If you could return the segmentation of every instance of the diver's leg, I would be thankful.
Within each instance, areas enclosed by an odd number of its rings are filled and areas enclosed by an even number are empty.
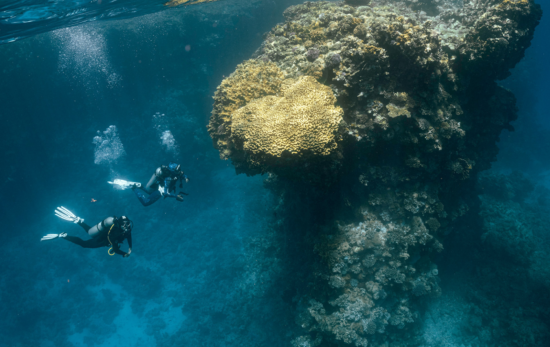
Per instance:
[[[87,224],[83,222],[79,222],[78,224],[88,233],[91,228],[91,227],[87,225]]]
[[[144,189],[149,195],[158,189],[157,176],[156,172],[155,172],[150,179]]]
[[[153,193],[149,195],[149,201],[150,201],[148,205],[150,205],[154,203],[159,200],[162,196],[161,192],[157,190],[153,192]]]
[[[150,194],[147,194],[143,189],[137,188],[133,190],[138,199],[141,203],[142,205],[146,207],[152,204],[158,200],[160,199],[161,195],[159,191],[157,190]]]
[[[78,245],[84,248],[98,248],[103,246],[96,241],[98,240],[93,239],[87,240],[83,240],[77,237],[69,236],[65,236],[64,239],[68,241]]]
[[[143,206],[148,206],[149,196],[149,194],[145,192],[145,190],[141,188],[134,188],[133,191],[140,202]]]

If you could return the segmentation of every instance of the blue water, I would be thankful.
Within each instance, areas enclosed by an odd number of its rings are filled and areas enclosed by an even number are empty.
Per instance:
[[[277,222],[276,200],[263,185],[263,177],[237,176],[229,162],[221,161],[206,130],[214,92],[219,83],[259,47],[264,33],[283,20],[282,11],[300,0],[256,1],[229,0],[180,8],[165,8],[162,1],[1,1],[0,8],[0,72],[0,221],[2,237],[0,244],[0,346],[287,346],[298,333],[289,284],[301,286],[299,274],[308,269],[308,257],[292,242],[293,229],[281,236],[270,227]],[[525,58],[502,84],[513,91],[518,99],[519,117],[513,133],[503,132],[498,160],[493,166],[493,174],[520,171],[540,189],[550,188],[550,63],[550,20],[544,16]],[[461,328],[457,313],[470,306],[468,271],[477,268],[476,259],[468,258],[468,239],[455,238],[441,258],[444,295],[427,308],[425,333],[431,346],[491,346],[484,340],[474,340],[481,330]],[[38,242],[44,234],[65,232],[79,236],[85,235],[77,226],[54,217],[55,207],[63,205],[92,225],[109,215],[127,215],[135,222],[131,258],[109,257],[106,249],[83,249],[62,241]],[[169,198],[144,209],[130,191],[115,190],[106,181],[121,178],[145,183],[157,167],[171,160],[178,160],[191,180],[184,190],[189,194],[181,204]],[[541,0],[542,9],[550,12],[550,3]],[[539,320],[550,327],[550,316]],[[539,215],[549,210],[528,210]],[[522,292],[536,292],[539,287]]]
[[[162,1],[124,0],[56,0],[52,1],[22,0],[4,0],[0,5],[0,43],[11,42],[40,33],[66,27],[70,27],[92,21],[127,18],[156,12],[166,9]]]

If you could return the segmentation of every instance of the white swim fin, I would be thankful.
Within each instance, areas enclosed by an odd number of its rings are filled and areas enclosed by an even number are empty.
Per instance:
[[[67,236],[67,234],[66,233],[63,233],[59,234],[49,234],[42,237],[41,241],[50,240],[57,238],[63,238]]]
[[[137,182],[133,182],[120,179],[116,179],[113,181],[108,181],[108,183],[113,185],[118,189],[123,190],[134,187],[136,188],[140,188],[141,187],[141,183]]]
[[[85,220],[75,215],[70,211],[62,206],[56,208],[55,213],[56,216],[62,219],[73,222],[76,224],[84,221]]]

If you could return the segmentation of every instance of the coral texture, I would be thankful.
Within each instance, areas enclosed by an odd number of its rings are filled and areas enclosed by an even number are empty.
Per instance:
[[[505,78],[529,45],[541,14],[540,7],[530,0],[476,1],[457,8],[454,2],[419,1],[422,11],[402,3],[376,3],[355,7],[360,1],[341,3],[315,2],[291,7],[284,12],[287,21],[274,27],[253,57],[222,83],[215,96],[209,131],[223,159],[231,159],[237,170],[248,174],[270,173],[266,185],[279,197],[280,229],[284,230],[296,220],[312,220],[310,224],[300,230],[304,244],[314,248],[317,259],[305,286],[295,290],[296,321],[305,333],[294,340],[293,345],[414,346],[422,344],[422,337],[417,330],[423,300],[440,294],[438,270],[433,258],[443,249],[444,237],[454,230],[461,217],[479,205],[474,189],[476,175],[489,167],[498,152],[496,144],[502,129],[513,130],[509,123],[517,117],[514,94],[496,85],[495,79]],[[317,90],[331,91],[343,113],[341,124],[337,127],[332,97],[321,115],[329,129],[315,133],[331,135],[317,140],[326,151],[310,151],[306,157],[302,141],[288,141],[290,133],[278,138],[288,125],[278,125],[277,131],[270,130],[284,112],[275,102],[288,105],[283,89],[305,80]],[[286,143],[277,150],[264,150],[280,142]],[[244,137],[243,131],[253,130],[256,138]],[[286,171],[282,147],[289,153]]]
[[[214,98],[216,100],[208,128],[210,134],[214,140],[214,146],[220,150],[220,158],[225,159],[232,158],[238,172],[240,172],[240,167],[245,164],[244,153],[235,151],[235,146],[231,138],[232,114],[238,109],[255,99],[270,95],[276,95],[280,90],[283,79],[283,72],[274,64],[261,61],[250,60],[238,66],[237,70],[227,78],[223,80],[221,84],[217,89]]]
[[[330,88],[317,82],[313,77],[306,76],[295,80],[286,80],[281,87],[280,96],[268,96],[252,101],[232,114],[232,138],[238,149],[246,151],[249,155],[248,160],[250,166],[267,167],[274,168],[278,165],[293,166],[307,163],[311,156],[316,157],[328,156],[336,149],[338,137],[338,127],[342,119],[343,111],[338,107],[333,107],[336,100]]]

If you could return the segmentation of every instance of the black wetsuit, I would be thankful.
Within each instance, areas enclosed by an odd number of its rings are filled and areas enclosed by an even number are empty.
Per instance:
[[[92,238],[88,240],[83,240],[80,238],[72,236],[65,236],[65,240],[72,242],[84,248],[97,248],[109,246],[116,253],[124,256],[126,253],[120,250],[120,245],[126,238],[130,249],[132,248],[132,238],[131,231],[125,232],[115,222],[115,217],[108,217],[93,227],[91,227],[82,222],[78,223]]]
[[[158,189],[160,185],[165,190],[164,197],[176,197],[175,191],[177,183],[180,182],[180,187],[181,189],[183,180],[187,179],[187,176],[181,171],[174,172],[170,170],[165,166],[160,166],[155,172],[144,188],[143,187],[132,189],[143,206],[148,206],[159,200],[163,196]]]

